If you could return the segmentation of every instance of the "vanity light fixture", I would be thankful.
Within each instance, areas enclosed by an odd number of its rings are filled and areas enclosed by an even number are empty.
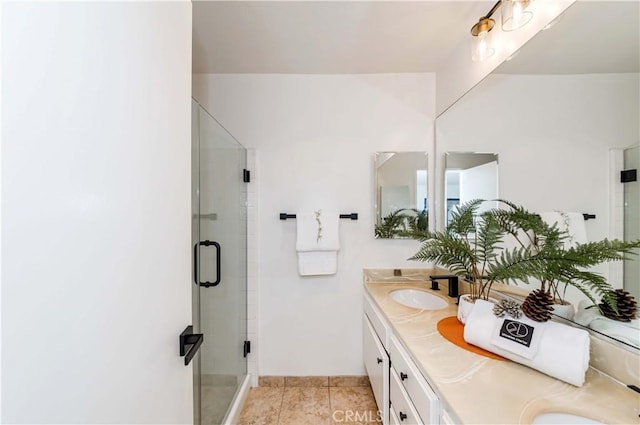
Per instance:
[[[471,28],[471,35],[473,36],[472,43],[472,61],[477,62],[482,61],[490,57],[495,53],[495,49],[492,44],[490,32],[495,26],[495,21],[489,17],[483,17]]]
[[[477,23],[471,28],[472,42],[472,61],[477,62],[482,61],[490,57],[495,53],[495,49],[491,35],[491,31],[495,25],[495,21],[492,17],[498,8],[502,7],[502,31],[513,31],[527,24],[533,16],[533,12],[525,10],[532,0],[499,0],[485,16],[481,17]]]
[[[495,53],[495,49],[493,46],[493,41],[490,33],[495,25],[495,20],[491,17],[501,5],[501,1],[497,1],[485,16],[482,16],[475,25],[471,28],[472,41],[471,39],[472,61],[479,62],[491,57]]]
[[[502,8],[501,12],[502,18],[502,31],[511,31],[519,29],[528,23],[533,18],[533,12],[526,10],[531,0],[501,0]]]

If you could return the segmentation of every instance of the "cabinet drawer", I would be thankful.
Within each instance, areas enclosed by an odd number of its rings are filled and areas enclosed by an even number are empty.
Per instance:
[[[369,295],[365,293],[364,300],[364,311],[366,315],[370,321],[385,349],[388,350],[390,329],[389,326],[378,309],[374,304],[374,302]]]
[[[424,425],[420,417],[409,397],[403,387],[397,375],[392,369],[390,380],[390,393],[391,407],[397,415],[396,419],[398,419],[401,425]]]
[[[424,378],[397,339],[392,335],[390,339],[390,343],[391,375],[394,375],[398,382],[408,394],[417,410],[420,417],[425,423],[434,424],[439,424],[440,406],[439,399]]]
[[[391,407],[390,410],[390,425],[401,425],[401,423],[393,407]]]

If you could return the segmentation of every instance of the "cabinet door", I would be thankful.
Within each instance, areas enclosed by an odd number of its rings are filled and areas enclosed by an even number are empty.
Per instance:
[[[384,425],[388,423],[389,413],[388,393],[389,385],[389,358],[371,324],[365,315],[363,318],[364,333],[364,362],[378,408],[382,413]]]

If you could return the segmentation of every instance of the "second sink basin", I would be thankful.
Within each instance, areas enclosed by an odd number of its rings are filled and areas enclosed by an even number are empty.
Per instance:
[[[394,290],[389,293],[390,297],[395,301],[406,306],[414,308],[430,310],[435,310],[442,309],[448,306],[448,302],[439,297],[428,292],[414,289],[397,289],[399,290]]]

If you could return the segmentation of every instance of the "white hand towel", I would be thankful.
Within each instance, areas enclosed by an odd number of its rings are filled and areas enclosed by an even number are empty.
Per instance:
[[[579,244],[583,244],[588,242],[586,227],[583,213],[568,212],[564,214],[567,226],[567,231],[569,235],[569,242],[571,243],[570,247],[574,247]]]
[[[528,359],[496,346],[491,342],[496,323],[499,319],[493,313],[493,303],[481,300],[476,300],[475,306],[467,319],[464,330],[464,339],[469,343],[495,353],[519,363],[571,384],[579,387],[584,384],[585,375],[589,365],[589,334],[586,330],[575,328],[555,322],[547,322],[537,352],[532,359]]]
[[[564,221],[560,212],[558,211],[553,211],[549,212],[544,212],[538,213],[543,221],[551,226],[555,224],[558,226],[559,230],[564,231],[566,230],[566,226],[564,225]]]
[[[546,327],[546,323],[535,322],[524,316],[517,319],[510,316],[502,318],[497,318],[491,339],[491,343],[498,347],[511,352],[519,356],[530,360],[534,358],[538,351]]]
[[[588,242],[584,217],[582,213],[555,211],[551,212],[543,212],[539,214],[543,221],[550,225],[556,224],[559,230],[567,233],[567,237],[564,242],[564,248],[568,249],[584,243]]]
[[[339,249],[339,214],[333,211],[317,210],[313,212],[296,213],[297,231],[297,238],[296,247],[298,258],[298,271],[301,276],[318,275],[328,275],[337,273],[337,253]]]

